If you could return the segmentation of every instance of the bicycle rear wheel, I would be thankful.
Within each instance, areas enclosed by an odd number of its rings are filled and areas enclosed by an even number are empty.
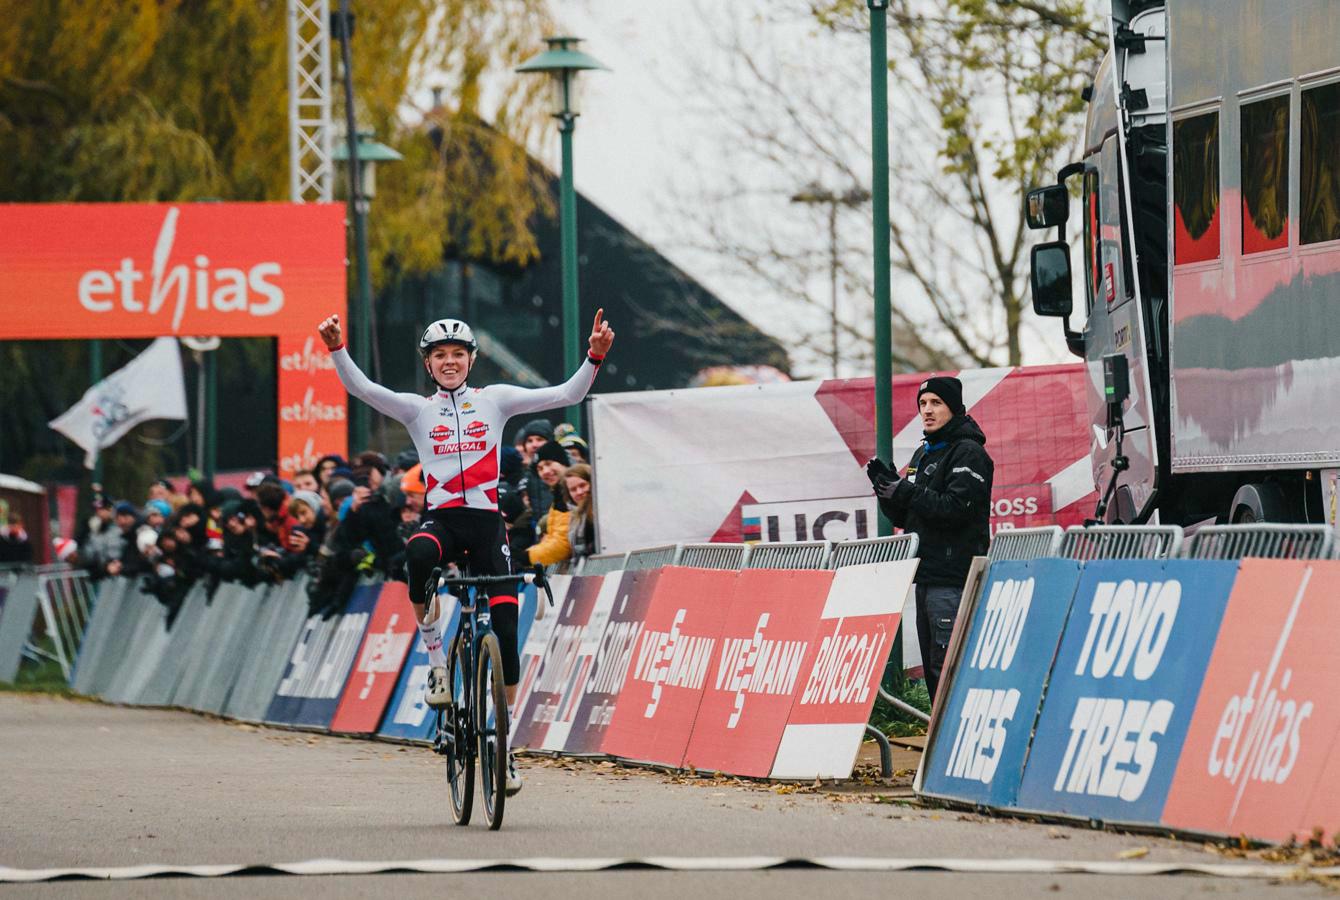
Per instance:
[[[451,643],[448,656],[448,675],[452,689],[452,703],[442,714],[444,720],[447,772],[453,819],[457,825],[466,826],[471,818],[473,802],[475,767],[473,736],[470,724],[473,699],[469,681],[469,661],[468,650],[458,633]]]
[[[500,645],[496,636],[490,633],[485,635],[480,644],[478,679],[476,680],[480,771],[486,820],[491,831],[501,828],[505,806],[508,744],[508,716]]]

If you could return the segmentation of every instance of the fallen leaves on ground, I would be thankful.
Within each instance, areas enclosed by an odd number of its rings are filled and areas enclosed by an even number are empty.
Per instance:
[[[1139,859],[1148,855],[1150,851],[1148,847],[1138,847],[1126,849],[1118,853],[1118,858],[1124,860]]]

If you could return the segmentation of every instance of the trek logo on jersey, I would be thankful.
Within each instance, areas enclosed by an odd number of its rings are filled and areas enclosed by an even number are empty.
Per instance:
[[[681,628],[688,610],[681,608],[676,613],[669,632],[643,631],[638,650],[634,678],[652,684],[652,698],[644,712],[644,718],[653,718],[659,707],[664,686],[702,690],[716,638],[682,635]]]
[[[147,280],[148,295],[136,285],[146,281],[146,274],[129,255],[121,259],[116,270],[90,269],[78,279],[77,298],[83,309],[96,313],[110,312],[118,303],[127,312],[157,315],[166,303],[172,302],[172,333],[180,333],[183,318],[188,308],[245,313],[258,317],[271,316],[283,310],[285,298],[283,289],[267,279],[282,275],[280,263],[272,261],[257,262],[247,267],[215,267],[207,257],[187,250],[182,254],[193,259],[194,269],[183,263],[168,267],[167,262],[173,255],[180,209],[168,207],[153,250]]]
[[[784,641],[765,639],[764,633],[772,614],[764,612],[760,614],[752,638],[723,638],[722,653],[718,663],[715,680],[715,689],[735,693],[734,708],[727,721],[727,728],[734,729],[738,724],[742,715],[747,695],[751,693],[788,696],[793,692],[801,664],[809,645],[809,641]]]
[[[879,623],[872,629],[844,630],[845,618],[836,618],[830,632],[823,637],[816,659],[799,702],[806,705],[864,703],[869,697],[874,668],[884,660],[883,649],[891,639],[883,623]]]
[[[471,438],[480,439],[486,436],[488,432],[488,424],[479,420],[475,420],[468,424],[464,430],[464,434]],[[463,410],[467,411],[463,406]]]
[[[445,441],[454,436],[454,430],[446,425],[439,424],[430,430],[429,435],[432,440],[440,442]]]
[[[464,441],[459,443],[439,444],[433,445],[434,456],[442,456],[463,453],[483,452],[487,447],[487,443],[483,441]]]
[[[1310,570],[1300,585],[1289,614],[1277,639],[1264,678],[1260,669],[1252,671],[1244,693],[1232,696],[1225,705],[1207,763],[1208,774],[1212,777],[1223,777],[1238,788],[1234,806],[1235,813],[1249,781],[1285,783],[1293,772],[1301,747],[1303,723],[1313,714],[1314,701],[1286,696],[1294,674],[1292,668],[1280,668],[1311,574]]]

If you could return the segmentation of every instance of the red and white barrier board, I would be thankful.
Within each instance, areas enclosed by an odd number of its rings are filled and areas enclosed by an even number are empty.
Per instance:
[[[862,743],[887,660],[900,623],[904,601],[910,591],[917,566],[917,559],[837,569],[819,617],[815,635],[802,668],[803,680],[797,685],[794,701],[769,775],[774,778],[843,778],[850,775]]]
[[[1340,563],[1250,559],[1241,563],[1162,818],[1171,826],[1189,830],[1251,835],[1280,841],[1320,826],[1331,836],[1340,828],[1340,708],[1334,689],[1340,681],[1340,656],[1335,651]]]
[[[417,632],[417,626],[408,595],[407,585],[402,582],[389,582],[383,585],[353,668],[330,727],[334,732],[369,733],[376,731],[399,678],[400,672]]]
[[[708,675],[684,761],[699,771],[718,771],[753,777],[768,777],[797,689],[805,685],[801,677],[804,662],[811,658],[816,626],[833,578],[833,571],[747,570],[740,573],[728,573],[735,581],[719,640],[708,668]]]
[[[734,587],[737,573],[673,567],[662,569],[631,659],[631,665],[601,749],[606,755],[678,767],[682,765]]]
[[[862,466],[875,452],[873,378],[598,395],[592,399],[592,430],[600,448],[601,479],[596,487],[601,513],[602,551],[622,551],[676,542],[759,540],[763,541],[842,540],[876,536],[875,504]],[[1069,365],[961,371],[965,405],[984,430],[996,463],[992,516],[992,528],[1080,524],[1095,501],[1085,366]],[[925,375],[897,375],[893,389],[894,462],[907,464],[923,436],[916,412],[916,391]]]

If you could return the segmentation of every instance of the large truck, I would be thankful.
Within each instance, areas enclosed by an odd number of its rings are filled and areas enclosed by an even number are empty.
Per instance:
[[[1099,518],[1121,523],[1335,522],[1340,480],[1340,3],[1327,0],[1111,0],[1108,49],[1089,90],[1082,159],[1061,169],[1056,183],[1028,192],[1025,217],[1033,228],[1060,227],[1059,238],[1032,249],[1032,300],[1037,314],[1063,317],[1068,347],[1088,362],[1094,479],[1104,497]],[[1073,188],[1079,195],[1084,324],[1074,331],[1070,247],[1065,237]]]

